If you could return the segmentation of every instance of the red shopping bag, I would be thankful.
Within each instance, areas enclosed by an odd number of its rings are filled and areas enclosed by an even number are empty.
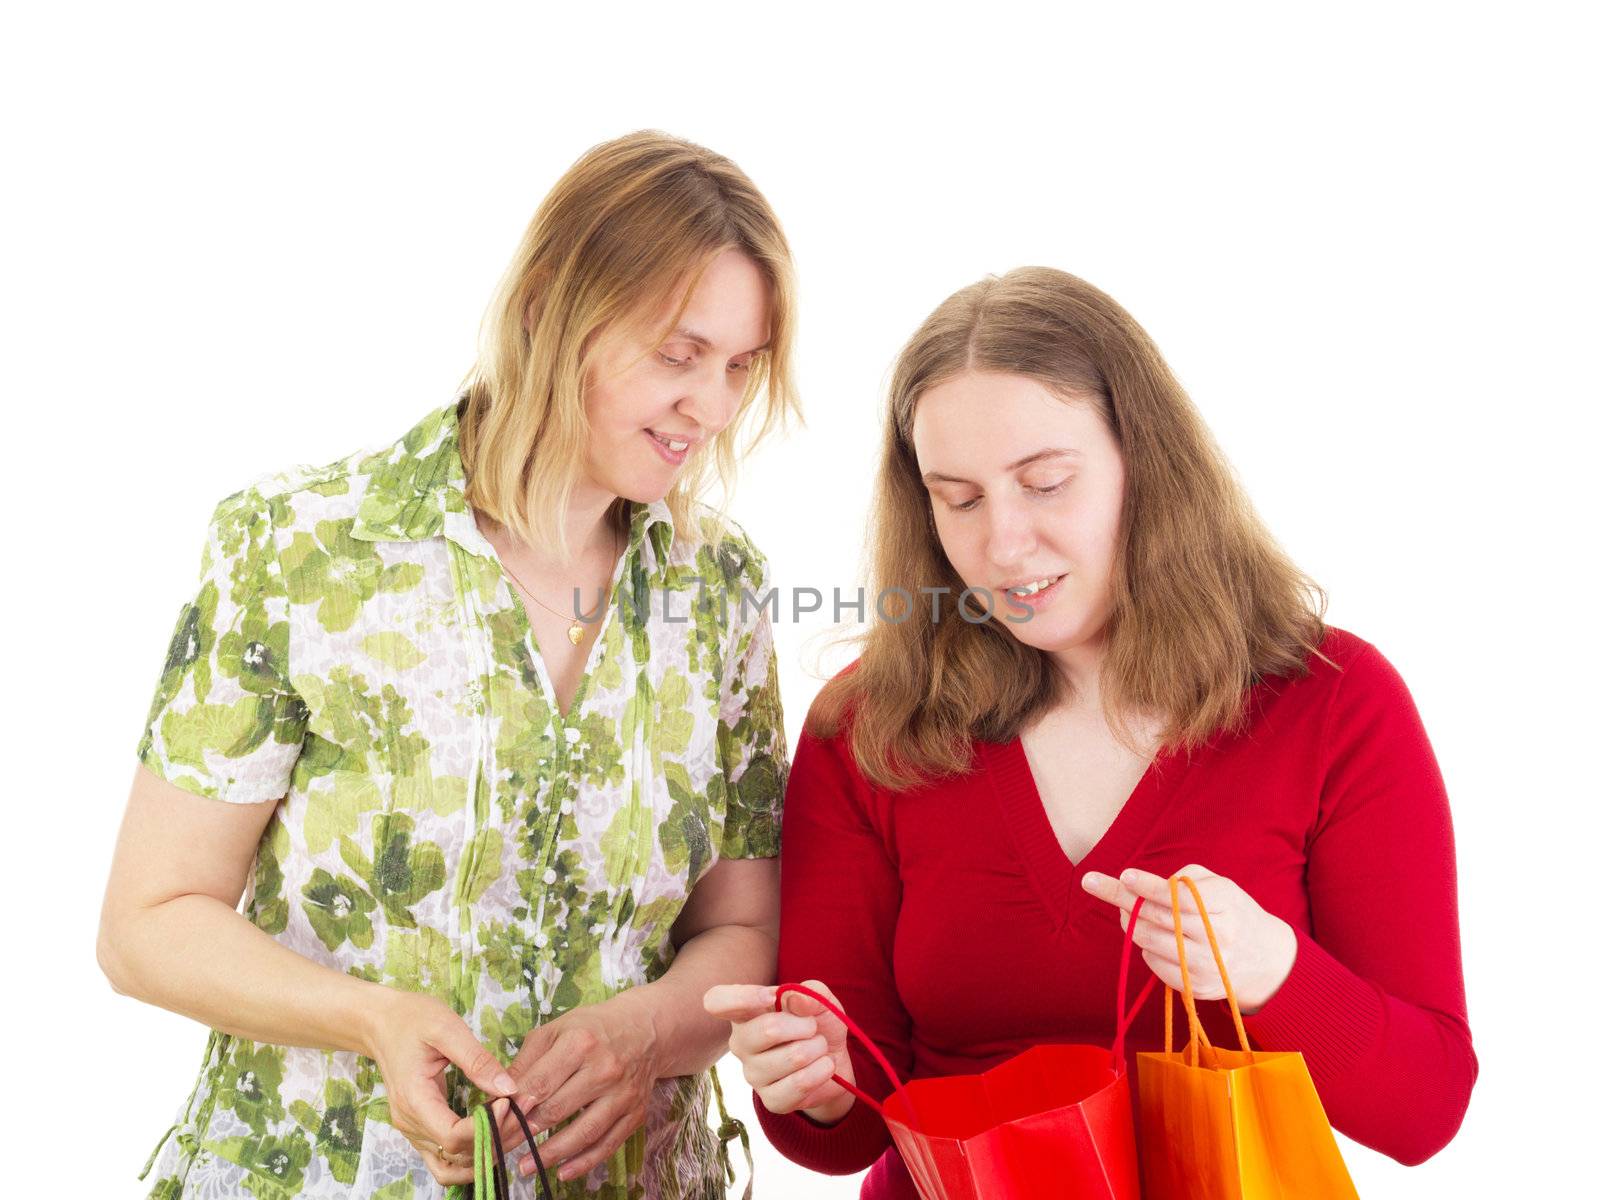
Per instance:
[[[1136,906],[1124,940],[1117,990],[1118,1029],[1111,1049],[1087,1045],[1039,1045],[982,1074],[902,1081],[878,1048],[843,1011],[811,989],[787,983],[779,988],[776,1003],[781,1012],[785,992],[798,992],[818,1001],[840,1018],[885,1071],[895,1090],[882,1104],[836,1075],[832,1079],[881,1114],[923,1200],[1053,1200],[1067,1196],[1089,1200],[1139,1200],[1139,1174],[1124,1044],[1128,1029],[1158,980],[1152,977],[1124,1017]]]

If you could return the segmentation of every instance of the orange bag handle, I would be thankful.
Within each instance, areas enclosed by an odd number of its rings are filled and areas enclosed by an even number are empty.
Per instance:
[[[1198,1064],[1201,1046],[1212,1048],[1199,1017],[1187,964],[1187,956],[1183,934],[1179,887],[1180,883],[1187,886],[1197,906],[1224,987],[1241,1048],[1250,1063],[1254,1064],[1254,1056],[1237,999],[1223,960],[1219,945],[1199,890],[1192,878],[1185,875],[1169,878],[1175,937],[1183,988],[1182,993],[1190,1030],[1190,1043],[1185,1052],[1187,1056],[1193,1050],[1192,1066]],[[1174,990],[1169,987],[1165,989],[1165,1051],[1170,1054],[1173,1050],[1172,998]]]

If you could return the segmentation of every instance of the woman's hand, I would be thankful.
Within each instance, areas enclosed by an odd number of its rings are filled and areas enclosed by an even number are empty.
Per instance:
[[[375,1006],[364,1052],[377,1063],[387,1091],[391,1124],[417,1148],[434,1178],[443,1185],[472,1183],[473,1124],[470,1118],[459,1117],[447,1103],[443,1078],[446,1067],[454,1063],[474,1085],[490,1096],[509,1096],[515,1089],[515,1082],[491,1051],[479,1043],[466,1023],[443,1002],[430,995],[385,989],[382,1000]],[[509,1111],[502,1106],[495,1114],[504,1120]]]
[[[571,1180],[587,1173],[608,1158],[644,1122],[649,1096],[657,1078],[658,1050],[648,991],[640,986],[604,1001],[576,1008],[531,1031],[511,1066],[531,1129],[548,1129],[575,1113],[581,1114],[569,1125],[540,1144],[540,1154],[547,1168],[557,1168],[560,1179]],[[530,1155],[519,1168],[527,1176],[536,1168]]]
[[[746,1081],[755,1088],[767,1110],[777,1115],[799,1110],[821,1124],[836,1124],[850,1111],[856,1097],[831,1080],[835,1073],[852,1084],[856,1083],[846,1041],[849,1032],[837,1016],[811,998],[798,993],[784,993],[784,1013],[773,1010],[777,988],[754,985],[719,985],[708,990],[703,1001],[707,1013],[733,1022],[729,1048],[740,1060]],[[806,986],[838,1004],[837,999],[823,983],[811,979]]]
[[[1264,910],[1238,884],[1199,865],[1189,865],[1174,874],[1192,878],[1201,894],[1242,1013],[1254,1013],[1266,1004],[1289,976],[1297,954],[1297,938],[1292,926]],[[1126,930],[1134,903],[1142,897],[1145,901],[1133,939],[1153,972],[1169,987],[1181,991],[1182,983],[1168,879],[1145,871],[1128,869],[1117,879],[1092,871],[1083,876],[1082,885],[1090,894],[1119,908],[1121,929]],[[1186,886],[1180,884],[1179,893],[1187,964],[1195,998],[1206,1000],[1223,999],[1226,994],[1194,898]]]

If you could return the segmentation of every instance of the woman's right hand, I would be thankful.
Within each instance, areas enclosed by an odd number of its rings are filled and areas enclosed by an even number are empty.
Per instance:
[[[847,1045],[848,1030],[838,1017],[809,996],[785,992],[783,1013],[774,1010],[777,988],[754,985],[720,985],[709,989],[702,1003],[709,1014],[732,1022],[729,1050],[741,1060],[744,1075],[770,1113],[779,1114],[800,1111],[821,1124],[833,1124],[843,1119],[855,1103],[855,1096],[831,1080],[835,1074],[854,1085],[853,1067]],[[837,999],[822,982],[811,980],[804,985],[838,1005]]]
[[[464,1021],[436,996],[384,988],[371,1012],[364,1052],[377,1063],[387,1091],[391,1124],[416,1147],[434,1178],[443,1185],[472,1183],[473,1124],[470,1117],[460,1117],[448,1106],[443,1073],[452,1064],[489,1097],[510,1096],[517,1090],[514,1081],[495,1055],[478,1041]],[[505,1122],[510,1109],[498,1105],[492,1110],[497,1120]]]

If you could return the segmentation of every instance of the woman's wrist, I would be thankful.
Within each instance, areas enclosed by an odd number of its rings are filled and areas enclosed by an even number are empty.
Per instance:
[[[354,986],[349,992],[351,1041],[353,1049],[362,1056],[374,1060],[378,1058],[377,1050],[383,1039],[383,1031],[402,1018],[398,1015],[404,1008],[418,1003],[418,994],[372,982],[352,979]]]
[[[1266,963],[1258,978],[1243,992],[1238,995],[1242,1015],[1253,1015],[1266,1005],[1278,992],[1291,974],[1298,954],[1298,937],[1293,927],[1282,919],[1274,917],[1274,935]]]
[[[828,1103],[800,1110],[803,1115],[818,1125],[827,1126],[837,1125],[848,1115],[855,1103],[856,1097],[847,1092],[836,1100]]]

